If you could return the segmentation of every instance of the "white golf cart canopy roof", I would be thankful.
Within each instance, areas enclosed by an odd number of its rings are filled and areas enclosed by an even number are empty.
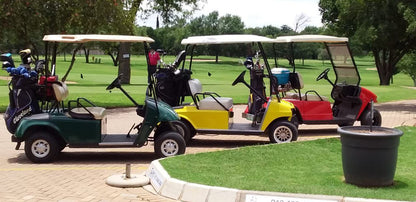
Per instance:
[[[89,34],[80,34],[68,35],[64,34],[66,35],[45,35],[43,39],[43,41],[55,42],[68,43],[82,43],[94,41],[107,42],[146,42],[150,43],[155,41],[152,38],[143,36],[120,35],[111,35]]]
[[[267,43],[271,43],[275,42],[271,39],[266,37],[254,35],[239,34],[236,34],[232,35],[217,35],[197,36],[193,36],[186,38],[182,40],[181,44],[186,45],[199,45],[218,44],[228,44],[247,43],[258,42]]]
[[[331,43],[344,42],[348,42],[348,38],[344,37],[338,37],[323,35],[295,35],[293,36],[281,36],[274,39],[274,42],[277,43],[282,43],[301,42],[318,42]]]

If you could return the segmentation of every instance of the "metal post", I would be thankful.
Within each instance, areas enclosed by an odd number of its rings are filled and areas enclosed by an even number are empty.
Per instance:
[[[371,99],[370,104],[371,108],[370,113],[371,122],[370,125],[370,132],[372,132],[373,121],[374,115],[374,105],[373,107],[374,103],[373,99]]]
[[[127,179],[131,178],[131,164],[126,164],[126,175],[125,173],[126,178],[129,178]]]

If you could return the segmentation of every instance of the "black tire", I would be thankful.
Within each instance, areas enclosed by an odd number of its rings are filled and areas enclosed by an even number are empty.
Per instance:
[[[298,130],[299,127],[299,120],[297,116],[293,116],[291,120],[291,121],[295,126]]]
[[[183,122],[188,128],[190,132],[190,139],[189,141],[193,140],[192,139],[197,133],[195,129],[192,124],[188,121],[184,119],[180,121]]]
[[[362,125],[366,125],[381,126],[382,121],[382,117],[381,114],[378,110],[374,109],[373,112],[373,119],[371,119],[371,110],[367,109],[362,113],[360,120],[361,124]]]
[[[192,137],[191,138],[191,133],[189,128],[187,124],[181,121],[171,121],[172,125],[174,126],[178,133],[180,133],[184,139],[186,144],[188,144],[190,141]]]
[[[60,152],[66,148],[67,144],[65,143],[60,143],[59,148],[58,152],[59,151]]]
[[[191,139],[197,134],[196,130],[192,127],[194,126],[187,125],[191,127],[189,127],[190,129],[190,133]]]
[[[275,121],[271,127],[268,131],[268,135],[271,143],[285,143],[293,141],[296,141],[298,137],[298,131],[296,127],[293,123],[286,121]]]
[[[162,133],[155,139],[154,150],[157,156],[160,158],[178,155],[184,154],[186,149],[186,145],[185,141],[182,136],[182,135],[175,131],[167,131],[163,133]]]
[[[61,147],[56,139],[50,133],[46,132],[36,132],[32,134],[25,140],[25,153],[28,159],[35,163],[45,163],[52,162],[57,156]]]
[[[56,138],[59,145],[58,151],[60,152],[65,149],[67,145],[66,141],[61,138]]]

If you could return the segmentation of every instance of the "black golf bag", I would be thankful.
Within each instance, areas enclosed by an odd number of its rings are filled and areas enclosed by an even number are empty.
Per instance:
[[[4,115],[4,117],[8,131],[11,133],[15,132],[22,118],[28,116],[32,114],[40,113],[40,109],[37,97],[36,98],[37,84],[37,78],[27,78],[23,76],[13,76],[10,84],[9,84],[9,105]],[[12,88],[10,88],[11,83]]]
[[[19,67],[15,68],[10,54],[2,54],[1,60],[4,61],[3,65],[3,69],[9,73],[12,78],[9,84],[9,105],[4,115],[4,117],[8,131],[11,133],[15,132],[22,118],[36,113],[40,113],[40,109],[37,97],[37,92],[38,88],[37,83],[37,72],[35,71],[28,70],[28,64],[23,64]]]
[[[244,63],[246,67],[250,72],[250,86],[259,94],[264,96],[262,97],[266,97],[265,91],[264,80],[263,82],[264,74],[264,69],[258,64],[254,64],[251,57],[248,57]],[[264,102],[263,99],[256,94],[250,89],[250,94],[248,100],[248,109],[247,107],[246,113],[250,114],[254,114],[254,115],[258,113],[262,110]]]
[[[191,73],[189,70],[180,71],[176,73],[168,69],[164,68],[160,69],[156,72],[156,94],[159,99],[165,102],[171,106],[176,106],[180,105],[183,101],[184,96],[190,95],[189,91],[187,87],[190,77]]]
[[[155,75],[156,81],[156,89],[155,87],[157,98],[165,102],[171,106],[179,106],[183,102],[184,96],[191,95],[187,86],[192,73],[190,70],[184,69],[177,69],[182,61],[184,60],[186,55],[185,51],[181,51],[177,56],[175,60],[172,65],[168,65],[164,68],[160,68],[156,71]]]

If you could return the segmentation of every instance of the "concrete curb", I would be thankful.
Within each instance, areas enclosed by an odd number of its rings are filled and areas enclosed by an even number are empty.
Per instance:
[[[357,198],[338,196],[304,194],[297,194],[273,192],[252,191],[210,186],[186,182],[170,177],[170,176],[159,162],[159,160],[153,160],[146,172],[146,176],[149,177],[152,186],[156,193],[162,196],[176,200],[195,202],[214,202],[218,201],[227,202],[249,202],[253,201],[260,202],[279,201],[316,202],[320,201],[323,202],[394,202],[394,200],[387,200],[371,199]]]

